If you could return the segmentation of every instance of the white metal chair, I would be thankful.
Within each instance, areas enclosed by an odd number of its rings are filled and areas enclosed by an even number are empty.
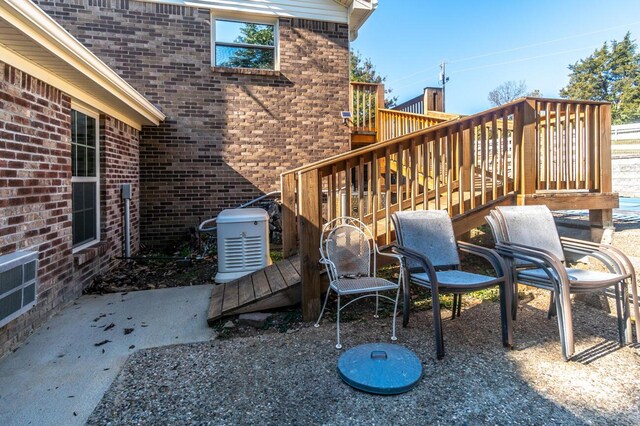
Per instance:
[[[610,246],[584,241],[559,237],[552,214],[546,206],[504,206],[493,209],[487,219],[492,230],[496,244],[496,251],[507,260],[512,271],[516,295],[518,282],[551,291],[551,303],[555,305],[559,329],[563,360],[568,360],[574,353],[574,342],[570,294],[588,293],[612,287],[616,302],[620,345],[632,342],[632,332],[629,311],[630,301],[636,318],[640,317],[635,272],[630,260],[620,251]],[[591,257],[598,260],[607,268],[609,272],[571,268],[566,266],[565,253]],[[640,335],[640,327],[636,319],[636,332]],[[627,286],[631,286],[631,298],[627,292]],[[515,305],[512,314],[515,316]],[[551,305],[550,312],[554,312]]]
[[[337,293],[337,341],[336,348],[341,350],[340,333],[340,314],[342,310],[352,303],[364,297],[376,297],[376,311],[374,317],[378,319],[378,310],[379,298],[386,299],[394,303],[393,323],[391,340],[397,340],[395,333],[395,327],[398,301],[402,278],[400,273],[397,283],[376,276],[377,266],[376,255],[392,257],[398,260],[402,267],[402,260],[400,256],[380,252],[373,236],[368,227],[357,219],[349,217],[339,217],[325,224],[323,228],[320,244],[321,263],[325,265],[330,282],[320,316],[315,324],[318,328],[332,290]],[[360,294],[362,295],[341,306],[341,296]],[[380,295],[378,292],[396,290],[395,300],[385,295]]]

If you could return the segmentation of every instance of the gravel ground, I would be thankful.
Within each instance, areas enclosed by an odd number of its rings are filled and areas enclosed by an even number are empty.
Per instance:
[[[215,340],[207,343],[173,346],[139,351],[132,355],[88,421],[92,425],[149,424],[350,424],[524,424],[640,424],[640,350],[637,346],[618,348],[616,318],[580,302],[575,302],[574,313],[576,353],[572,362],[562,362],[556,319],[547,320],[548,294],[533,289],[521,300],[518,319],[514,324],[515,350],[506,350],[500,345],[499,308],[495,302],[466,299],[461,318],[450,320],[447,311],[443,311],[446,354],[445,360],[436,361],[430,309],[413,312],[409,327],[398,329],[398,343],[412,349],[423,362],[424,375],[417,387],[405,394],[394,396],[375,396],[355,390],[341,382],[336,369],[340,351],[335,350],[335,324],[326,320],[319,329],[303,324],[282,333],[267,332],[251,336]],[[391,322],[389,316],[377,320],[362,317],[343,323],[342,338],[346,349],[364,343],[389,341]],[[619,223],[612,244],[626,251],[640,272],[640,223]]]
[[[516,349],[511,351],[501,348],[498,305],[492,302],[469,302],[458,319],[443,321],[447,356],[441,361],[436,360],[429,310],[414,314],[409,327],[398,331],[399,343],[415,351],[423,363],[424,375],[418,386],[406,394],[395,396],[375,396],[356,391],[341,382],[335,367],[341,352],[334,349],[335,324],[326,322],[320,328],[304,327],[293,333],[271,334],[144,350],[133,354],[90,418],[88,424],[448,424],[640,424],[640,360],[637,348],[617,348],[615,319],[600,311],[581,304],[575,310],[577,360],[567,363],[561,360],[556,321],[546,319],[547,297],[541,293],[532,299],[523,300],[515,327]],[[368,342],[385,341],[391,330],[389,318],[350,321],[343,326],[343,342],[347,348]]]

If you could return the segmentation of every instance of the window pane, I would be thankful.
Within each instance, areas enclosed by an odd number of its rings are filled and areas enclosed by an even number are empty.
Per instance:
[[[74,138],[72,134],[72,137],[74,142],[78,144],[85,145],[87,144],[86,115],[81,113],[77,113],[76,117],[76,134]]]
[[[273,49],[265,48],[243,48],[228,46],[221,46],[217,45],[215,54],[216,60],[216,66],[223,67],[245,68],[274,69],[274,53]]]
[[[76,172],[75,176],[82,177],[87,176],[86,159],[87,153],[87,148],[83,145],[76,145],[76,161],[77,163],[76,168]]]
[[[96,150],[93,148],[89,147],[87,148],[86,149],[87,163],[86,170],[86,176],[96,177]]]
[[[86,117],[87,135],[87,145],[93,147],[95,147],[96,137],[96,122],[95,118],[87,116],[84,117]]]
[[[72,176],[77,176],[77,145],[73,143],[71,148],[72,152]]]
[[[97,214],[96,203],[96,182],[86,182],[76,183],[72,183],[72,222],[73,246],[77,246],[96,239],[97,238],[96,227]]]
[[[252,44],[266,46],[275,46],[274,25],[250,23],[221,20],[216,20],[216,42]]]

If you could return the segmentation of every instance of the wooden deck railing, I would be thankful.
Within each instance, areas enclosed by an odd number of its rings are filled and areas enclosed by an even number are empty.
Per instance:
[[[306,320],[314,319],[320,309],[319,243],[322,224],[340,215],[355,216],[369,224],[380,243],[389,243],[393,240],[390,218],[395,211],[423,209],[446,209],[455,220],[456,233],[465,232],[481,223],[485,209],[497,202],[541,203],[539,191],[602,193],[611,191],[610,166],[610,105],[602,103],[525,98],[481,113],[446,122],[305,166],[282,175],[283,205],[283,240],[285,257],[299,251],[301,260],[303,313]],[[599,205],[601,209],[612,208],[610,203]],[[575,203],[578,198],[561,201]],[[590,204],[585,208],[597,208]]]
[[[458,118],[458,116],[452,116],[448,118],[437,115],[428,115],[416,114],[400,111],[385,109],[380,109],[378,112],[379,116],[378,141],[385,141],[406,135],[435,125],[454,118]]]
[[[536,104],[536,112],[538,132],[536,141],[538,178],[536,184],[536,190],[559,190],[574,189],[597,190],[601,189],[601,179],[599,173],[592,173],[606,167],[600,154],[600,144],[592,145],[591,141],[605,135],[600,135],[600,127],[604,125],[610,128],[610,123],[603,123],[603,110],[609,111],[609,106],[583,102],[560,100],[538,100]]]
[[[377,110],[384,107],[384,84],[356,82],[350,82],[350,105],[352,116],[352,132],[369,132],[373,133],[377,132],[378,126],[377,119],[378,121]]]

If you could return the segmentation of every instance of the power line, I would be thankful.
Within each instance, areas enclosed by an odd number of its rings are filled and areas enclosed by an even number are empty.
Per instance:
[[[533,47],[537,47],[555,43],[558,42],[579,38],[604,32],[620,28],[632,26],[640,24],[640,21],[636,21],[631,23],[610,27],[594,31],[563,37],[545,41],[516,47],[473,56],[450,61],[448,62],[451,64],[468,61],[501,54],[508,53]]]
[[[640,20],[630,23],[618,25],[594,31],[568,36],[558,38],[541,42],[510,48],[459,59],[447,62],[453,64],[497,55],[522,50],[533,47],[537,47],[554,43],[578,38],[600,33],[620,28],[634,26],[640,24]],[[394,80],[389,81],[389,84],[399,82],[424,73],[433,69],[439,68],[442,64],[437,64],[428,68],[422,69]],[[495,64],[491,64],[461,71],[454,71],[457,73],[473,69],[480,69],[493,66],[530,60],[532,58],[525,58],[508,62]],[[579,49],[560,52],[548,55],[549,56],[586,49],[587,48]],[[397,87],[398,88],[406,87],[410,84]],[[531,57],[535,59],[540,57]]]
[[[574,49],[565,50],[548,54],[534,56],[507,61],[495,63],[487,64],[485,65],[458,70],[451,72],[452,74],[456,74],[471,71],[482,69],[490,68],[495,66],[506,65],[514,63],[525,62],[531,60],[544,58],[563,54],[568,53],[590,49],[594,49],[598,47],[597,45],[593,45],[580,48]]]

